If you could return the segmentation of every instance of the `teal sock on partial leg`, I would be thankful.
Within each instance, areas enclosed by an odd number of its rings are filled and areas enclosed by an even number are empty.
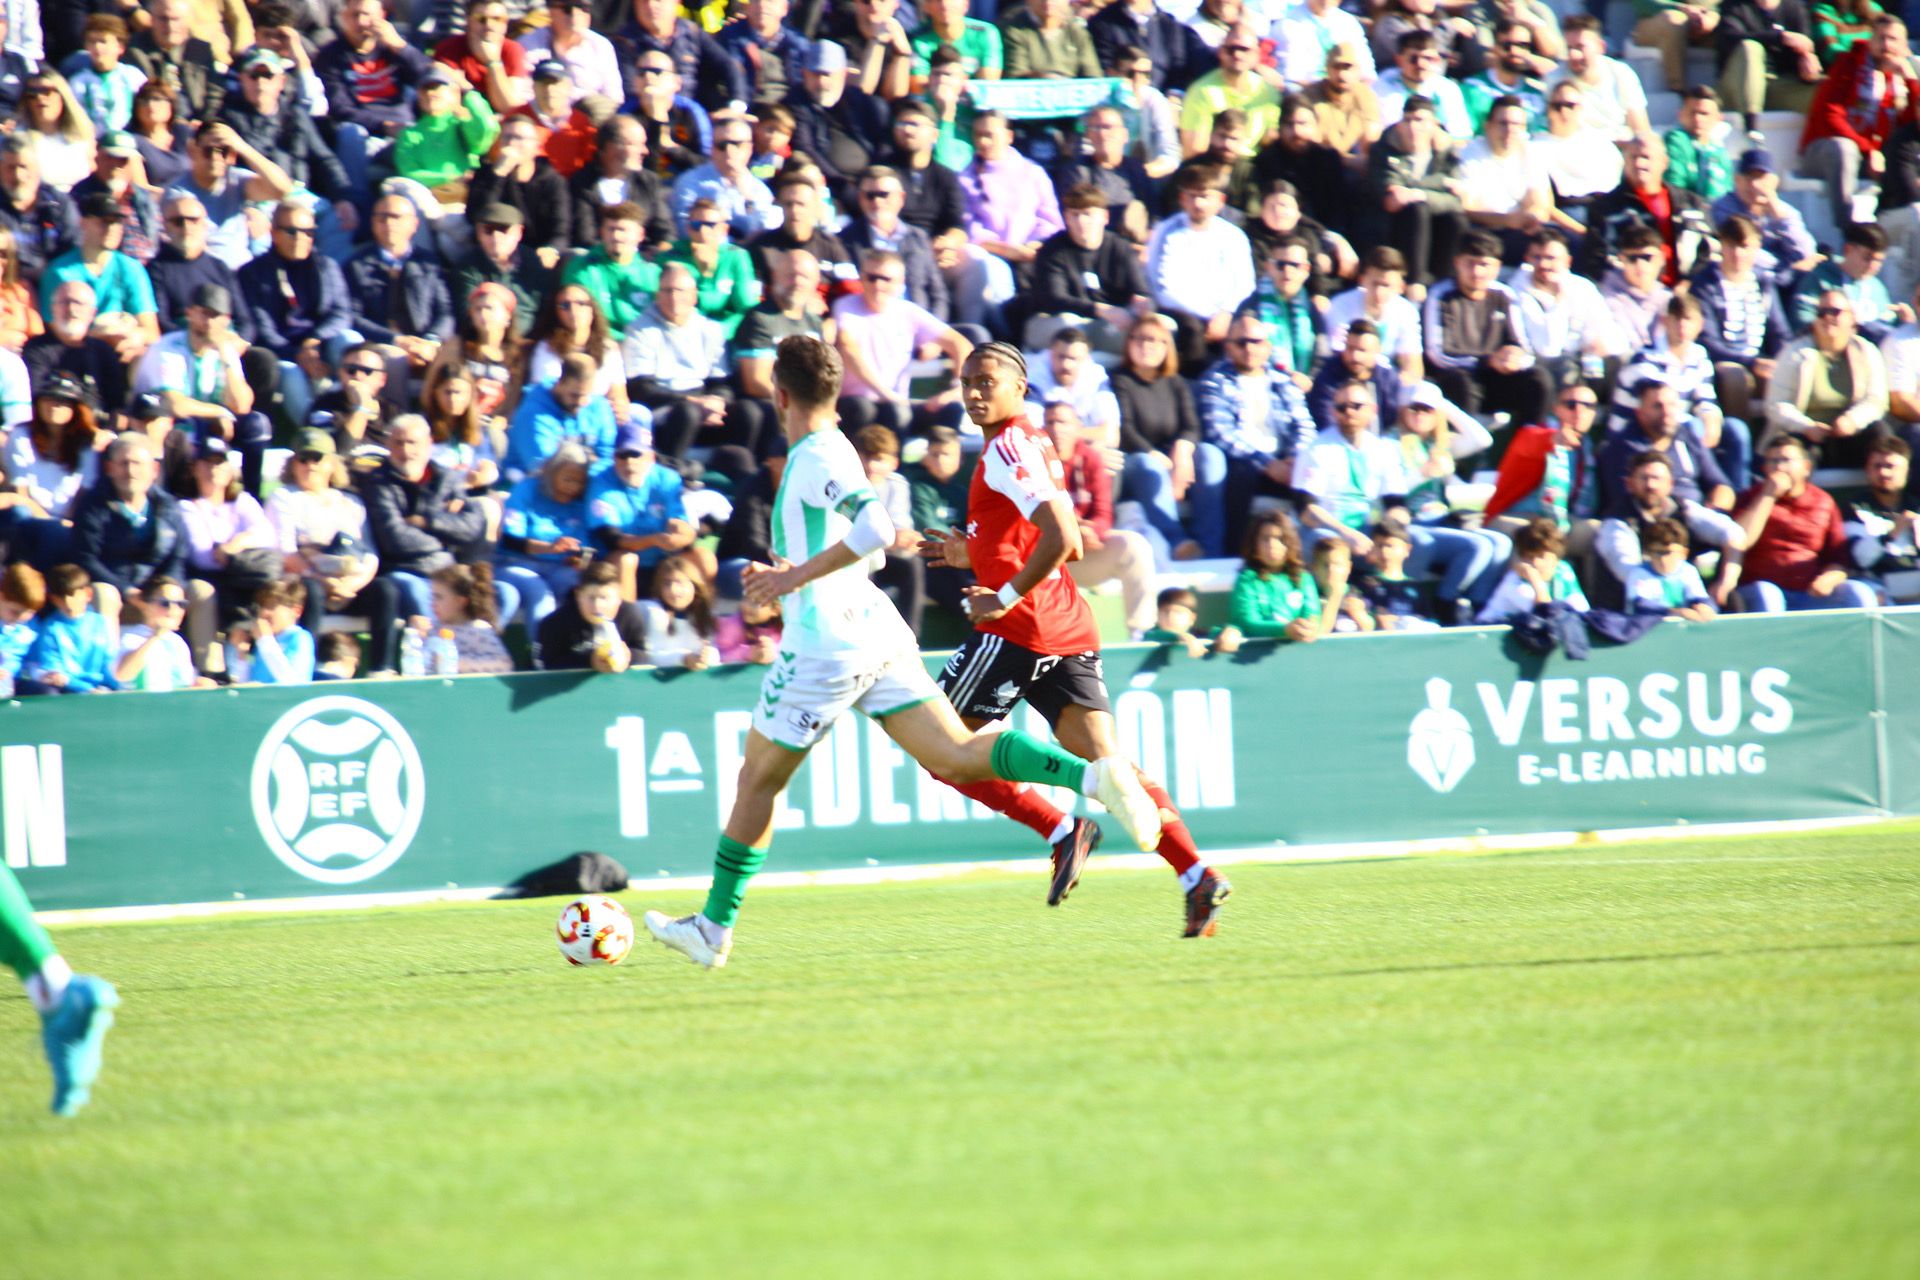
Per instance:
[[[768,853],[767,848],[754,848],[723,835],[718,842],[713,880],[702,914],[710,921],[724,928],[732,928],[740,909],[747,884],[764,864]]]
[[[1055,745],[1041,740],[1020,730],[1008,729],[996,735],[991,755],[991,764],[997,776],[1012,781],[1069,787],[1079,792],[1087,762]]]
[[[15,876],[4,864],[0,864],[0,963],[12,969],[23,981],[37,975],[57,953],[45,930],[35,921],[32,908]]]

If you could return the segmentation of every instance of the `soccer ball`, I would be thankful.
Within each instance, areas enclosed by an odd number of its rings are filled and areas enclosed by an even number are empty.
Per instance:
[[[556,927],[559,950],[571,965],[599,964],[614,965],[624,960],[633,948],[635,934],[633,922],[628,912],[619,902],[602,895],[589,895],[571,901],[561,910]]]

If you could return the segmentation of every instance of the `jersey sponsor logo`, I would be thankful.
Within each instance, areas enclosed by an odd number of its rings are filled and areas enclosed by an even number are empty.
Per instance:
[[[1410,770],[1437,794],[1452,794],[1487,756],[1489,745],[1510,750],[1518,782],[1524,786],[1567,785],[1765,774],[1768,765],[1765,739],[1785,733],[1795,721],[1789,674],[1776,666],[1753,669],[1647,673],[1633,682],[1613,676],[1563,677],[1510,682],[1479,680],[1457,708],[1453,683],[1438,676],[1425,682],[1426,704],[1410,720],[1406,756]]]
[[[251,776],[251,802],[256,823],[271,852],[286,866],[307,879],[338,885],[367,881],[389,868],[406,852],[419,827],[425,808],[426,780],[420,756],[402,724],[381,706],[353,697],[332,695],[305,700],[281,716],[268,731],[257,750]]]

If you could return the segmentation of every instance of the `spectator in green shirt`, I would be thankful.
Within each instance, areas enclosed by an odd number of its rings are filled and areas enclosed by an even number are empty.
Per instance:
[[[727,240],[728,223],[717,202],[702,197],[690,206],[686,223],[687,236],[659,258],[660,267],[677,262],[687,267],[695,279],[698,313],[718,322],[730,340],[745,316],[760,301],[760,287],[748,252]]]
[[[924,90],[931,68],[932,55],[942,44],[951,46],[960,54],[961,63],[969,76],[984,80],[999,80],[1003,73],[1003,42],[999,29],[990,23],[967,17],[971,0],[926,0],[919,6],[925,21],[909,38],[914,57],[911,70],[912,82],[916,91]]]
[[[1294,522],[1282,511],[1269,511],[1255,518],[1248,527],[1243,544],[1244,563],[1232,590],[1229,625],[1223,629],[1217,646],[1222,652],[1232,652],[1244,638],[1277,638],[1308,643],[1319,637],[1321,596],[1305,557]]]
[[[1835,59],[1858,42],[1872,36],[1872,21],[1886,10],[1874,0],[1831,0],[1827,3],[1815,3],[1810,6],[1816,54],[1823,66],[1830,66]]]
[[[621,341],[644,315],[658,289],[660,266],[641,258],[638,251],[644,238],[645,212],[637,205],[627,201],[602,211],[600,222],[601,245],[567,264],[562,283],[580,283],[593,297],[606,319],[611,336]]]
[[[499,133],[498,119],[484,96],[470,88],[459,70],[437,62],[419,83],[418,118],[400,132],[393,148],[395,176],[419,182],[447,204],[464,203],[468,175],[481,163]]]
[[[1713,87],[1703,85],[1691,87],[1682,98],[1678,126],[1665,134],[1668,157],[1666,183],[1669,188],[1691,191],[1712,202],[1733,190],[1734,158],[1726,145],[1734,130],[1724,121],[1719,95]]]

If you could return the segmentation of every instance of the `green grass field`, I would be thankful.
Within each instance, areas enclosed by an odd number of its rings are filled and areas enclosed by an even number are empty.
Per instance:
[[[1920,828],[1911,825],[1772,838],[1596,847],[1523,855],[1242,868],[1218,939],[1183,943],[1170,876],[1095,870],[1064,909],[1047,911],[1039,878],[763,891],[750,897],[731,968],[706,974],[644,940],[619,970],[564,967],[550,936],[557,900],[62,929],[57,939],[77,967],[111,976],[126,1000],[94,1104],[75,1122],[51,1119],[29,1006],[10,989],[0,1011],[0,1277],[523,1277],[541,1274],[960,1277],[1912,1277],[1920,1271]],[[690,910],[689,894],[626,900]]]

